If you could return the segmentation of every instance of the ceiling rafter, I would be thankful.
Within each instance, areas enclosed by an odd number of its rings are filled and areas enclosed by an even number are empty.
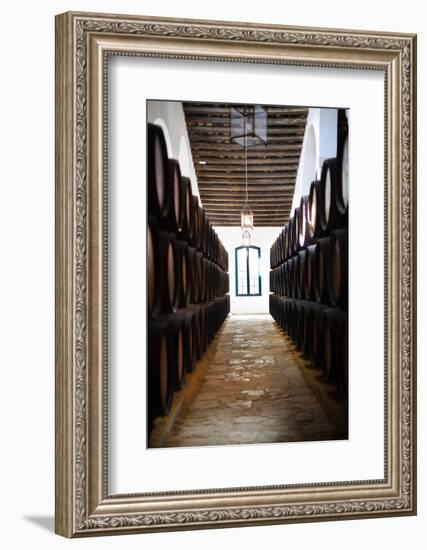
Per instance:
[[[230,110],[232,104],[184,102],[184,109],[194,164],[199,186],[200,199],[211,222],[217,225],[240,225],[240,213],[245,197],[245,153],[241,146],[230,141]],[[254,215],[254,223],[259,226],[272,226],[283,225],[289,217],[307,118],[308,109],[299,107],[271,106],[264,106],[267,112],[267,143],[248,148],[248,189],[249,203]]]

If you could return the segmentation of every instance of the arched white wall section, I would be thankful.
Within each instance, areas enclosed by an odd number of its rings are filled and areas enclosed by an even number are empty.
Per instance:
[[[320,113],[319,122],[319,140],[318,167],[321,168],[324,160],[330,158],[336,157],[337,151],[337,133],[338,113],[337,109],[325,109],[319,109]]]
[[[182,175],[188,177],[190,176],[191,171],[192,163],[192,158],[190,158],[189,149],[186,139],[182,135],[180,142],[179,152],[178,159]]]
[[[320,177],[320,170],[324,160],[336,156],[337,148],[337,117],[338,113],[337,109],[329,108],[310,108],[309,110],[297,174],[292,204],[291,215],[299,205],[302,196],[308,195],[311,183],[317,176]]]
[[[169,159],[173,158],[179,161],[182,174],[190,178],[193,195],[199,196],[198,183],[193,161],[189,138],[186,123],[182,102],[176,101],[163,101],[149,100],[147,103],[147,120],[160,126],[164,130]],[[182,166],[180,160],[183,159]]]
[[[301,196],[308,195],[311,183],[315,179],[318,156],[318,144],[316,136],[316,130],[312,123],[308,128],[304,146],[304,159],[301,155],[301,159],[303,158],[303,162],[300,162],[301,170],[301,175],[297,180],[294,191],[294,196],[292,210],[299,206]]]
[[[167,125],[165,121],[161,118],[156,118],[153,123],[158,126],[162,128],[166,144],[167,152],[169,158],[173,158],[174,156],[173,150],[172,143]]]

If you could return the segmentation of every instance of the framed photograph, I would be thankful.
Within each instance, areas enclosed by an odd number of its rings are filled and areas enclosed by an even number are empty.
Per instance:
[[[416,35],[68,12],[56,17],[56,533],[68,537],[406,515],[416,514],[416,258],[416,131]]]

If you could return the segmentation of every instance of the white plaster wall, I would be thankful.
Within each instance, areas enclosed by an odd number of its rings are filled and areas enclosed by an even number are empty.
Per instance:
[[[309,193],[311,182],[316,178],[316,174],[320,169],[324,160],[336,156],[337,146],[337,109],[315,108],[310,108],[304,135],[303,144],[297,174],[292,205],[291,216],[295,209],[300,203],[301,197]]]
[[[252,234],[251,245],[260,247],[261,289],[261,296],[254,296],[246,297],[236,296],[235,279],[235,249],[242,245],[241,229],[238,227],[214,226],[229,255],[230,294],[231,308],[231,314],[260,314],[269,313],[269,294],[270,248],[281,230],[281,227],[255,227]]]
[[[189,139],[182,102],[176,101],[161,101],[151,100],[147,102],[147,120],[162,127],[165,134],[166,143],[169,157],[179,161],[182,175],[190,178],[192,186],[192,193],[199,197],[197,179],[194,167]]]

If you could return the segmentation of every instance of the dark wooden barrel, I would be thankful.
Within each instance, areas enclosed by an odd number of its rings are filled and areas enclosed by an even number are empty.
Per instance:
[[[225,293],[229,293],[230,291],[230,277],[228,272],[225,272],[225,286],[224,291]]]
[[[200,315],[202,319],[201,341],[201,345],[202,353],[205,353],[207,349],[209,341],[208,328],[208,324],[209,320],[208,318],[209,308],[208,304],[205,302],[201,304],[201,308]]]
[[[196,197],[190,193],[189,202],[189,218],[188,233],[185,239],[188,241],[189,245],[194,247],[195,237],[195,230],[196,232],[195,223],[195,215],[194,210],[198,205],[198,201]],[[189,182],[190,187],[191,189],[191,182]]]
[[[167,218],[169,212],[170,200],[170,195],[168,192],[168,160],[166,144],[163,132],[159,126],[148,123],[147,128],[147,185],[148,213],[156,216],[162,225]]]
[[[331,233],[330,254],[330,268],[328,271],[328,287],[329,303],[333,306],[340,306],[346,309],[348,302],[348,229],[340,229]]]
[[[275,267],[273,271],[273,290],[275,294],[279,294],[279,286],[278,267]]]
[[[276,269],[276,293],[279,295],[283,295],[282,286],[282,282],[281,277],[282,271],[281,269],[282,265],[279,265]]]
[[[304,298],[311,301],[315,300],[314,289],[314,279],[317,267],[317,257],[316,253],[317,251],[317,247],[314,243],[306,247],[304,282],[303,280],[304,288]]]
[[[288,258],[285,263],[285,282],[286,296],[288,296],[288,298],[292,298],[292,282],[291,280],[292,258]]]
[[[199,221],[199,215],[198,211],[199,207],[199,201],[197,196],[192,195],[191,200],[191,233],[189,237],[189,243],[192,247],[197,248],[199,240],[199,232],[200,228]]]
[[[224,270],[225,262],[225,256],[226,252],[223,245],[222,245],[221,241],[219,241],[218,260],[218,264],[221,269]]]
[[[293,253],[293,247],[294,227],[294,216],[289,217],[288,226],[288,257],[291,257]]]
[[[177,241],[178,255],[178,268],[180,273],[179,280],[179,287],[178,306],[179,308],[186,307],[190,301],[190,294],[191,296],[189,278],[190,280],[189,267],[189,262],[188,243],[184,241]]]
[[[187,373],[192,372],[195,367],[197,359],[197,350],[196,335],[197,331],[195,315],[193,311],[186,308],[178,311],[178,314],[182,316],[183,322],[183,335],[184,357],[184,367]]]
[[[189,303],[195,303],[198,299],[199,282],[197,278],[196,265],[196,248],[189,246],[188,249],[188,283]]]
[[[306,284],[307,272],[306,274],[307,268],[308,258],[306,249],[303,249],[298,252],[299,260],[299,274],[298,272],[299,279],[298,283],[299,293],[299,297],[303,299],[307,299],[307,282]]]
[[[188,177],[181,176],[180,183],[180,193],[182,209],[182,218],[181,229],[178,235],[179,238],[188,241],[190,237],[191,229],[191,197],[192,199],[191,182]]]
[[[214,326],[215,305],[213,301],[208,301],[207,303],[206,301],[207,309],[207,332],[208,344],[211,342],[215,335]]]
[[[275,267],[271,272],[271,282],[272,284],[271,289],[274,294],[277,294],[277,267]]]
[[[307,358],[311,357],[312,338],[313,322],[313,308],[317,306],[317,304],[306,300],[302,300],[301,303],[303,310],[302,325],[301,329],[300,342],[300,348],[301,350]]]
[[[286,227],[285,235],[284,240],[284,246],[285,260],[286,260],[291,256],[290,247],[290,223],[288,222],[285,227]]]
[[[293,285],[294,289],[293,293],[294,297],[298,298],[299,300],[301,297],[301,291],[300,280],[301,260],[299,254],[296,254],[293,259]]]
[[[201,358],[204,352],[205,333],[206,327],[206,319],[204,313],[200,304],[192,304],[185,309],[194,313],[195,329],[194,337],[195,339],[195,350],[197,359]]]
[[[195,275],[193,301],[194,303],[198,303],[202,301],[202,281],[203,257],[202,253],[196,250],[195,257]]]
[[[152,318],[157,316],[161,313],[163,297],[163,284],[164,280],[163,273],[159,263],[159,251],[158,246],[160,229],[157,220],[154,216],[148,216],[147,233],[147,307],[148,317]]]
[[[277,295],[273,294],[270,294],[269,297],[269,311],[272,317],[277,321],[277,302],[278,298]]]
[[[317,255],[317,259],[315,263],[316,269],[313,280],[313,288],[315,299],[318,303],[328,303],[328,294],[327,290],[328,272],[330,268],[330,238],[328,237],[317,240],[316,245],[317,249],[316,253]]]
[[[304,247],[311,243],[313,235],[311,226],[309,222],[309,196],[302,196],[300,203],[299,228],[299,236],[298,234],[300,248]]]
[[[213,260],[216,265],[218,265],[219,259],[219,239],[218,235],[214,229],[213,234],[213,245],[214,243],[213,250]]]
[[[180,277],[178,256],[177,241],[174,234],[164,231],[160,231],[158,235],[157,249],[158,253],[158,260],[159,270],[163,273],[159,276],[163,279],[162,308],[162,313],[170,313],[176,310],[178,306],[179,294]]]
[[[196,244],[197,249],[201,252],[203,252],[205,241],[205,231],[206,217],[204,209],[200,206],[199,205],[197,210],[198,222],[198,231],[197,246]]]
[[[286,225],[282,227],[281,236],[282,259],[281,263],[284,263],[288,258],[287,249],[286,249],[288,237],[288,226]]]
[[[147,386],[148,416],[151,420],[159,416],[166,415],[169,411],[173,393],[172,386],[169,374],[168,355],[168,348],[166,332],[167,322],[160,320],[150,320],[148,323],[148,330],[147,339],[148,343],[147,358]]]
[[[281,291],[281,295],[286,297],[287,293],[287,289],[286,272],[287,268],[286,263],[284,261],[280,267],[280,271]]]
[[[224,272],[220,269],[219,268],[218,275],[218,296],[222,296],[224,294],[225,282],[225,276]]]
[[[276,322],[280,325],[280,301],[281,297],[280,296],[276,294],[274,297],[273,307],[274,313],[274,318]]]
[[[218,237],[214,229],[212,229],[211,238],[211,260],[215,263],[217,263],[218,255]]]
[[[305,292],[306,300],[314,300],[314,279],[316,271],[316,263],[317,259],[316,254],[316,250],[317,248],[315,244],[311,244],[311,245],[307,247],[307,253],[305,271]]]
[[[296,305],[298,300],[292,298],[285,304],[286,318],[286,332],[292,339],[296,339],[297,321],[297,309]]]
[[[210,222],[208,217],[206,216],[205,222],[204,233],[203,253],[206,258],[210,257],[209,256],[210,243],[211,235],[211,228],[212,226]]]
[[[208,341],[212,341],[216,335],[217,329],[216,322],[217,324],[218,307],[215,301],[210,301],[208,306]]]
[[[313,307],[313,303],[309,301],[304,301],[303,303],[305,312],[304,313],[303,333],[302,338],[302,350],[305,356],[309,358],[310,357],[312,342],[312,335]]]
[[[279,254],[279,263],[282,264],[286,259],[285,246],[286,230],[287,232],[286,226],[284,226],[281,231],[278,238]]]
[[[312,234],[313,238],[319,238],[324,234],[320,220],[319,213],[319,205],[320,185],[321,185],[320,181],[313,181],[310,186],[308,214],[309,216],[310,230]]]
[[[212,253],[212,260],[216,265],[218,262],[218,255],[219,243],[219,239],[217,234],[215,230],[213,230],[212,235],[213,240]]]
[[[203,256],[202,257],[201,273],[200,290],[200,301],[203,302],[207,301],[208,287],[208,264],[209,260]]]
[[[343,332],[347,317],[343,310],[336,308],[331,308],[324,311],[322,331],[323,349],[323,371],[325,379],[332,382],[339,382],[341,374],[343,371],[343,347],[344,343]]]
[[[308,314],[312,318],[309,320],[311,335],[310,333],[309,345],[307,349],[307,353],[313,365],[317,368],[322,368],[323,360],[322,330],[323,322],[323,314],[327,307],[327,306],[313,302],[312,301]]]
[[[288,298],[289,297],[291,296],[290,287],[290,259],[288,259],[284,264],[284,284],[285,294]]]
[[[224,271],[227,271],[228,269],[228,253],[223,245],[221,244],[222,251],[222,255],[221,266]]]
[[[216,264],[212,261],[211,262],[210,285],[211,291],[211,299],[213,299],[218,296],[217,295],[217,290],[218,272],[218,268]]]
[[[304,302],[301,300],[296,300],[296,324],[294,340],[296,345],[299,350],[303,351],[304,337],[304,322],[306,311],[304,306]]]
[[[230,298],[227,294],[227,296],[217,297],[212,300],[213,306],[209,309],[208,320],[208,330],[211,335],[211,340],[220,328],[222,324],[226,318],[230,310]]]
[[[286,309],[289,298],[283,296],[278,298],[278,317],[277,321],[282,330],[286,331],[287,318]]]
[[[298,300],[292,298],[289,302],[287,328],[287,332],[290,337],[295,341],[297,337],[297,331],[298,327],[297,322],[297,306]]]
[[[279,237],[278,237],[275,242],[274,245],[274,253],[275,259],[274,266],[277,267],[280,263],[280,256],[279,251],[280,247],[279,242]]]
[[[276,295],[272,301],[272,312],[273,310],[272,316],[283,330],[285,326],[285,302],[286,298],[280,297]]]
[[[223,295],[224,294],[225,280],[224,273],[222,269],[218,267],[218,271],[217,288],[217,296],[219,297]]]
[[[175,159],[168,159],[168,189],[167,191],[170,197],[170,206],[167,218],[167,225],[168,229],[178,235],[182,230],[184,219],[184,205],[182,200],[181,179],[181,174],[179,164]]]
[[[279,263],[280,265],[279,247],[279,238],[277,238],[274,244],[274,257],[275,255],[274,267],[278,267]]]
[[[321,183],[319,189],[319,208],[318,213],[321,227],[324,232],[329,233],[334,229],[341,227],[345,224],[345,219],[343,214],[340,210],[341,181],[340,165],[337,158],[325,160],[322,166],[321,177]]]
[[[292,218],[291,235],[291,253],[294,254],[299,250],[299,228],[300,210],[298,206],[296,209],[295,207],[294,213]]]
[[[278,315],[276,319],[280,326],[284,332],[287,332],[288,316],[288,306],[289,298],[287,297],[281,297],[278,303]]]
[[[297,261],[296,258],[289,258],[288,263],[288,267],[289,289],[289,296],[292,298],[296,298],[295,283],[295,265]]]
[[[213,296],[213,263],[211,260],[207,259],[206,268],[206,300],[208,301],[212,300]]]
[[[165,321],[166,323],[165,331],[167,343],[168,357],[168,366],[169,378],[172,391],[176,391],[181,389],[184,387],[186,379],[185,362],[185,347],[184,342],[185,338],[184,329],[184,319],[182,314],[178,313],[163,315],[160,319]]]
[[[213,256],[214,238],[214,230],[212,226],[213,225],[210,225],[209,230],[209,243],[207,255],[208,259],[213,260]]]

